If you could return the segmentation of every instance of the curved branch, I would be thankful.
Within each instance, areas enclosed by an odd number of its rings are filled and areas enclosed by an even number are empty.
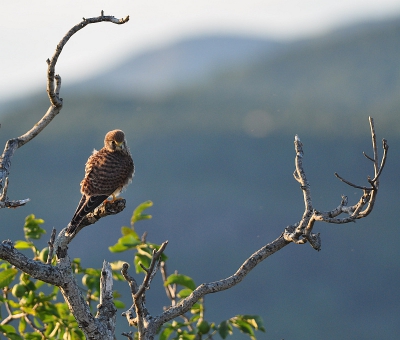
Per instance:
[[[65,45],[73,35],[83,28],[90,24],[102,22],[110,22],[116,24],[123,24],[129,21],[129,15],[124,18],[118,19],[112,16],[104,16],[104,12],[102,11],[100,17],[89,18],[87,19],[85,18],[79,23],[73,27],[66,33],[57,46],[52,58],[47,60],[48,65],[47,78],[47,90],[51,104],[57,107],[62,105],[62,99],[58,97],[57,85],[54,89],[54,78],[56,77],[56,81],[58,76],[55,76],[55,66],[62,51]]]
[[[57,46],[52,58],[47,60],[48,67],[47,74],[47,91],[51,105],[43,117],[28,131],[19,137],[11,139],[7,141],[3,153],[0,158],[0,208],[15,208],[23,205],[27,203],[29,199],[18,200],[14,201],[9,201],[7,197],[8,176],[10,172],[11,160],[15,151],[22,146],[27,143],[40,133],[54,118],[62,110],[62,99],[59,95],[61,87],[61,77],[55,74],[55,67],[58,59],[65,45],[72,36],[74,34],[89,24],[101,22],[110,22],[116,24],[123,24],[129,21],[129,16],[119,19],[112,16],[104,16],[103,10],[99,17],[84,19],[68,31]]]
[[[291,242],[286,241],[282,233],[282,235],[272,242],[266,245],[250,256],[232,276],[218,281],[202,284],[195,289],[189,296],[182,300],[175,306],[173,306],[164,311],[161,315],[157,316],[153,319],[152,327],[156,330],[165,323],[189,311],[192,306],[201,298],[208,294],[222,291],[230,288],[241,282],[244,278],[253,268],[264,260],[278,251],[290,243]]]

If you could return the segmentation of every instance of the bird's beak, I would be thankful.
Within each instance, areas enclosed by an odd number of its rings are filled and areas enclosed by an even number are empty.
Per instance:
[[[123,149],[124,147],[124,143],[122,142],[118,143],[116,143],[118,149]]]

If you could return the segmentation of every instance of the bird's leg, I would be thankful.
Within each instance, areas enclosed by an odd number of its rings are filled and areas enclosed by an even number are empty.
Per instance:
[[[114,203],[116,201],[124,199],[120,197],[117,198],[115,194],[114,193],[110,196],[112,196],[112,199],[110,200],[107,198],[104,202],[104,204],[110,203]]]

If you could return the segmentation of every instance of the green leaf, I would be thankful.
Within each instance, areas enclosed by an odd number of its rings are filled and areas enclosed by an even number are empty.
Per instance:
[[[142,203],[135,209],[131,218],[131,225],[133,226],[135,222],[145,219],[149,219],[153,217],[152,216],[147,214],[143,214],[143,211],[152,206],[153,204],[153,202],[151,201],[147,201]]]
[[[16,309],[20,308],[20,304],[12,300],[8,300],[9,305],[13,308]]]
[[[39,226],[44,223],[44,220],[35,218],[35,215],[31,214],[31,215],[27,216],[25,220],[24,230],[25,236],[28,239],[40,239],[41,236],[47,232]]]
[[[139,245],[141,244],[141,240],[137,237],[136,233],[130,233],[118,239],[118,243],[113,246],[110,246],[109,249],[112,252],[121,252],[134,248]]]
[[[248,334],[252,340],[255,340],[254,331],[252,325],[247,322],[247,321],[242,319],[242,316],[237,316],[235,317],[230,319],[231,324],[235,326],[237,328],[243,333]]]
[[[49,321],[44,323],[46,323],[45,333],[44,331],[44,333],[47,339],[48,337],[49,339],[49,335],[52,333],[56,326],[55,323]]]
[[[182,286],[186,287],[192,290],[192,291],[196,289],[196,286],[193,280],[193,279],[188,276],[181,274],[171,274],[167,279],[165,283],[163,284],[166,286],[170,284],[178,284]]]
[[[130,235],[130,234],[134,236],[138,240],[140,240],[140,238],[134,229],[126,226],[122,226],[124,227],[121,227],[121,233],[124,237],[126,235]]]
[[[119,243],[114,244],[116,245],[111,246],[108,248],[110,252],[114,253],[123,252],[129,249],[125,246]]]
[[[24,340],[41,340],[43,339],[41,335],[40,334],[35,332],[36,333],[26,333],[24,336]]]
[[[0,260],[0,269],[6,269],[11,267],[11,265],[7,262],[3,262],[5,261]]]
[[[120,300],[116,300],[114,299],[113,301],[116,308],[121,308],[119,309],[125,308],[125,304],[121,301]]]
[[[127,262],[124,261],[113,261],[115,262],[111,262],[110,264],[113,271],[120,271],[125,263]]]
[[[137,273],[145,272],[140,265],[141,264],[148,268],[150,264],[150,258],[146,255],[140,254],[136,254],[134,260],[134,261],[136,272]]]
[[[21,250],[25,249],[29,249],[33,247],[35,245],[31,242],[23,241],[22,240],[18,240],[17,242],[16,240],[14,247],[17,249]]]
[[[30,291],[35,291],[37,288],[35,284],[31,281],[29,280],[26,284],[27,290]]]
[[[23,334],[25,332],[26,326],[26,322],[25,318],[21,318],[19,319],[19,323],[18,330],[20,334]]]
[[[196,302],[191,308],[191,310],[190,310],[192,314],[200,314],[201,310],[203,309],[200,303],[198,302]]]
[[[10,325],[0,325],[0,333],[3,333],[8,339],[13,340],[24,340],[21,336],[16,333],[16,331],[14,327]]]
[[[227,336],[232,334],[232,327],[226,319],[225,321],[221,322],[219,326],[218,325],[218,329],[219,335],[223,338],[221,339],[225,339]]]
[[[210,330],[210,324],[205,320],[201,320],[197,325],[198,332],[201,334],[207,334]]]
[[[177,293],[177,295],[178,297],[183,299],[184,298],[188,297],[193,291],[194,290],[186,288],[181,290]]]
[[[118,240],[118,243],[124,245],[125,247],[132,248],[136,247],[136,246],[141,244],[141,240],[135,237],[135,235],[131,234],[129,234],[122,237]]]
[[[161,333],[159,337],[159,340],[168,340],[168,339],[170,336],[174,331],[174,330],[170,324],[167,325],[170,327],[164,328],[164,329]]]
[[[95,275],[85,274],[82,278],[82,283],[87,287],[92,290],[98,289],[100,284],[100,275]]]
[[[243,315],[242,318],[252,325],[254,328],[255,329],[264,332],[266,332],[266,329],[265,329],[262,317],[258,315]]]
[[[14,268],[10,268],[0,272],[0,288],[3,288],[9,285],[14,279],[18,272],[18,270]]]
[[[25,339],[21,337],[21,336],[16,333],[7,333],[7,338],[10,340],[23,340]],[[26,339],[27,339],[29,338],[24,338]]]

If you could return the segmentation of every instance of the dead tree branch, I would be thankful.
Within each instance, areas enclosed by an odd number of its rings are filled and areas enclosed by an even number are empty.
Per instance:
[[[289,226],[285,230],[277,239],[261,248],[248,258],[234,274],[227,278],[214,282],[201,284],[187,297],[177,302],[174,288],[166,286],[166,293],[171,301],[171,306],[165,310],[158,316],[152,317],[145,306],[144,291],[150,287],[150,280],[145,281],[151,270],[146,270],[146,276],[142,284],[139,288],[134,278],[127,273],[128,266],[126,263],[121,272],[130,286],[134,304],[124,315],[130,325],[138,327],[139,339],[153,340],[158,329],[167,322],[185,314],[193,305],[207,294],[219,292],[230,288],[241,282],[248,273],[258,264],[290,243],[303,244],[308,241],[315,249],[320,250],[321,242],[319,234],[312,234],[313,225],[317,221],[341,224],[351,222],[366,217],[372,211],[375,201],[379,186],[379,179],[386,161],[388,148],[387,142],[383,139],[383,157],[379,165],[374,125],[372,117],[370,121],[374,157],[365,156],[373,162],[374,174],[373,178],[368,177],[369,187],[355,186],[344,180],[344,182],[363,191],[359,201],[352,206],[348,207],[348,198],[343,196],[338,207],[328,212],[319,212],[313,208],[310,186],[303,165],[303,146],[299,137],[295,135],[295,168],[294,177],[300,184],[303,194],[305,209],[301,220],[293,225]],[[166,269],[161,265],[161,270],[164,282],[166,282]],[[342,214],[348,214],[348,217],[338,218]],[[152,264],[155,263],[155,255],[153,254]],[[124,333],[128,338],[132,334]],[[143,290],[143,295],[139,294]]]
[[[149,325],[153,324],[153,321],[146,307],[145,298],[145,291],[150,288],[150,285],[158,269],[159,269],[161,256],[165,249],[169,241],[165,241],[158,250],[153,250],[152,259],[149,268],[142,267],[146,273],[142,283],[139,287],[136,281],[128,272],[128,264],[124,264],[121,272],[131,289],[133,304],[129,310],[123,313],[130,325],[138,328],[140,339],[145,339],[145,337],[148,332]]]
[[[91,313],[89,306],[86,302],[78,285],[71,269],[71,262],[67,253],[63,258],[58,258],[55,266],[30,259],[16,249],[11,241],[3,241],[0,245],[0,258],[7,261],[14,266],[34,278],[58,287],[68,305],[71,312],[77,320],[79,326],[86,335],[88,339],[107,339],[114,340],[113,336],[106,337],[109,331],[112,320],[115,328],[115,320],[108,318],[106,323],[104,320],[104,314],[110,315],[112,301],[108,298],[105,292],[102,305],[105,306],[104,311],[99,307],[99,311],[96,317]],[[110,290],[110,285],[106,284],[107,289]]]
[[[373,157],[370,157],[365,154],[366,158],[373,162],[373,170],[374,174],[372,179],[368,175],[367,180],[370,186],[363,186],[354,184],[335,173],[335,176],[348,185],[363,191],[357,203],[349,207],[347,206],[348,200],[347,196],[342,197],[340,205],[336,208],[330,211],[321,212],[314,209],[312,203],[310,188],[306,178],[302,163],[303,151],[300,139],[296,136],[295,140],[296,156],[295,162],[296,168],[294,175],[295,179],[300,182],[303,193],[305,205],[305,210],[302,218],[293,231],[286,231],[285,238],[289,241],[299,244],[310,242],[314,249],[320,250],[321,243],[319,234],[313,234],[312,232],[315,221],[320,221],[337,224],[342,224],[356,221],[369,215],[373,209],[379,188],[379,180],[387,158],[388,146],[387,141],[383,138],[383,155],[380,163],[379,158],[373,117],[369,117],[370,128],[372,140]],[[342,213],[349,216],[339,218]]]
[[[114,338],[116,322],[116,314],[117,310],[113,303],[113,285],[112,270],[110,264],[104,260],[100,281],[100,302],[97,307],[98,311],[96,317],[100,322],[106,326],[106,334],[103,333],[104,339],[109,339],[113,340]]]
[[[59,57],[65,45],[74,34],[89,24],[103,22],[110,22],[116,24],[124,24],[129,20],[129,16],[119,19],[112,16],[104,16],[103,10],[99,17],[84,19],[68,31],[58,45],[51,59],[47,60],[48,67],[47,74],[47,91],[50,102],[50,107],[42,118],[28,131],[19,137],[7,140],[3,153],[0,158],[0,208],[15,208],[24,205],[29,202],[29,198],[26,199],[10,201],[7,196],[8,180],[10,172],[11,160],[16,150],[30,141],[40,133],[54,118],[61,110],[63,102],[59,95],[61,87],[61,77],[55,74],[55,67]]]

